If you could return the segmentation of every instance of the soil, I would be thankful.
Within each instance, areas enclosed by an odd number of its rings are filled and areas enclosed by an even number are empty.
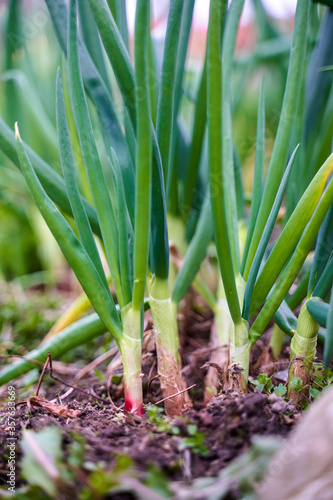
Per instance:
[[[182,319],[181,348],[184,366],[183,370],[188,387],[195,385],[190,391],[193,407],[184,414],[170,421],[145,417],[140,421],[123,411],[121,387],[111,383],[110,392],[113,405],[106,396],[107,386],[106,381],[99,381],[93,371],[74,384],[91,394],[91,397],[74,389],[69,396],[63,397],[69,388],[45,376],[39,393],[49,401],[56,399],[70,409],[78,410],[79,415],[74,418],[58,416],[34,405],[18,404],[16,408],[16,435],[18,442],[23,429],[39,430],[49,426],[55,426],[61,430],[64,451],[66,455],[76,433],[84,437],[84,453],[83,462],[105,462],[107,469],[112,469],[121,455],[129,455],[138,470],[146,470],[152,463],[165,473],[169,480],[190,481],[195,478],[217,476],[224,467],[249,448],[254,437],[258,435],[277,435],[283,437],[287,435],[298,418],[299,412],[293,405],[274,395],[269,396],[256,392],[243,395],[232,392],[218,396],[205,408],[203,403],[204,379],[207,369],[202,367],[209,359],[210,351],[208,343],[212,320],[208,314],[188,313],[185,309]],[[146,414],[150,404],[156,404],[161,398],[156,370],[153,335],[146,341],[146,352],[143,357],[143,382],[145,394]],[[0,421],[0,485],[5,484],[7,471],[4,456],[7,431],[5,427],[6,419]],[[269,337],[266,333],[253,350],[250,373],[252,377],[256,376],[258,359],[267,357],[266,345]],[[73,384],[73,375],[79,370],[74,367],[57,363],[54,368],[56,375],[69,384]],[[288,353],[286,349],[274,370],[279,373],[279,383],[288,365]],[[183,446],[185,440],[193,435],[197,436],[204,435],[203,446]],[[97,367],[102,373],[105,364]]]

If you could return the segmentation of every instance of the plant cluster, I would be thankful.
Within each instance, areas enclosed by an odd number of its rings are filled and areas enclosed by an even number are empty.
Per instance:
[[[55,109],[60,168],[47,163],[21,139],[17,122],[14,132],[0,120],[0,148],[21,170],[34,201],[96,312],[67,327],[29,355],[43,361],[48,350],[55,356],[108,330],[115,340],[122,356],[126,410],[140,416],[143,412],[141,361],[144,310],[150,308],[154,327],[159,378],[167,415],[175,416],[191,404],[182,371],[176,310],[191,284],[215,313],[211,344],[215,347],[206,381],[206,401],[216,394],[219,382],[214,364],[223,372],[223,389],[247,390],[251,349],[273,319],[276,325],[272,341],[273,355],[278,355],[285,332],[292,337],[290,379],[299,378],[303,388],[309,386],[318,337],[323,342],[326,367],[333,355],[333,258],[333,217],[332,95],[330,60],[332,10],[323,10],[309,0],[298,0],[282,108],[268,168],[265,174],[265,83],[261,87],[258,103],[254,179],[248,216],[241,176],[240,157],[234,137],[233,119],[249,68],[259,68],[268,57],[282,57],[273,46],[280,36],[267,18],[259,0],[255,4],[260,26],[260,44],[246,64],[237,66],[235,58],[236,36],[245,0],[211,0],[206,55],[194,104],[193,126],[186,129],[182,115],[184,70],[195,0],[171,0],[161,67],[157,63],[150,27],[150,1],[137,0],[133,62],[131,58],[124,0],[71,0],[45,1],[64,57],[61,69],[57,70]],[[26,359],[1,369],[0,382],[4,384],[32,367]],[[213,288],[206,272],[208,247],[213,241],[217,257],[217,283]],[[274,241],[271,237],[285,197],[286,207],[281,234]],[[231,75],[236,69],[241,73],[236,94]],[[303,395],[290,386],[289,397],[296,401]],[[175,266],[170,249],[177,247],[179,265]],[[97,139],[93,124],[97,123],[102,134]],[[116,94],[121,94],[121,106],[116,106]],[[270,380],[261,383],[268,392]],[[115,81],[108,76],[110,63]],[[302,304],[298,318],[293,312]]]
[[[301,394],[307,388],[310,396],[315,399],[320,395],[322,391],[326,390],[332,382],[332,373],[330,369],[324,370],[322,363],[314,363],[314,369],[312,377],[311,386],[304,386],[300,377],[295,376],[288,381],[288,386],[291,392]],[[264,393],[268,395],[273,394],[282,397],[287,395],[287,389],[285,385],[281,383],[275,386],[272,381],[272,377],[262,372],[256,379],[250,382],[254,385],[256,391]],[[304,403],[304,398],[300,400]]]

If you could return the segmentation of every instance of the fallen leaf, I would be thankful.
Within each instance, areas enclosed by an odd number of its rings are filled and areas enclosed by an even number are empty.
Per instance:
[[[33,396],[28,399],[27,404],[29,406],[43,408],[54,415],[59,416],[66,418],[76,418],[81,414],[81,410],[76,410],[70,409],[65,406],[51,403],[45,398],[41,396]]]

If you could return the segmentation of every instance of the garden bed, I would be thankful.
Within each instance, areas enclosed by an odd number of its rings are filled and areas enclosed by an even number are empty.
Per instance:
[[[300,410],[295,408],[293,404],[274,394],[267,395],[255,390],[255,385],[249,384],[249,393],[245,395],[232,391],[214,398],[208,405],[204,405],[204,380],[211,351],[208,341],[212,320],[207,310],[202,315],[184,310],[182,314],[183,329],[181,333],[182,355],[184,363],[183,371],[191,397],[193,406],[176,418],[170,419],[164,415],[162,398],[156,371],[156,355],[153,335],[148,320],[144,344],[143,365],[143,382],[145,397],[145,416],[141,419],[124,411],[121,375],[122,368],[115,355],[113,362],[105,361],[99,365],[92,364],[88,373],[83,376],[85,367],[53,361],[53,375],[60,380],[52,380],[46,372],[41,384],[38,397],[28,398],[26,390],[20,388],[20,381],[14,384],[18,393],[15,420],[15,438],[20,443],[23,430],[46,431],[46,443],[48,428],[55,427],[61,440],[63,462],[76,477],[74,482],[76,491],[81,491],[90,483],[91,475],[98,470],[104,475],[113,477],[119,468],[141,478],[140,483],[145,483],[149,471],[158,478],[160,473],[167,491],[171,484],[182,484],[189,485],[198,478],[218,478],[222,471],[235,460],[248,452],[258,436],[276,436],[283,439],[290,431],[300,416]],[[258,374],[257,367],[267,355],[270,335],[266,333],[253,350],[250,368],[250,378],[255,379]],[[0,484],[6,484],[6,440],[8,436],[5,404],[2,408],[3,417],[0,427],[0,453],[2,463],[0,469]],[[272,375],[276,386],[287,373],[289,348],[285,347],[278,362],[263,365]],[[79,449],[79,464],[73,465],[73,449]],[[230,498],[240,498],[238,488],[234,485]],[[22,450],[19,444],[17,448],[19,464],[22,458]],[[28,483],[21,477],[16,486],[22,487]],[[62,405],[66,416],[58,416]],[[114,483],[126,485],[120,477]],[[29,395],[33,394],[36,388],[30,386]],[[134,496],[121,496],[120,498],[137,498]],[[119,498],[110,494],[107,498]],[[61,384],[62,379],[67,385]]]

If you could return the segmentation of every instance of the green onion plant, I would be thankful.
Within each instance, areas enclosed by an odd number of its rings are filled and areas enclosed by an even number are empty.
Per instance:
[[[135,56],[137,61],[136,81],[135,86],[140,95],[137,99],[137,123],[138,139],[136,153],[136,216],[133,228],[125,200],[125,192],[116,154],[110,150],[110,167],[114,172],[116,182],[117,208],[112,202],[100,161],[91,125],[80,69],[77,35],[77,9],[75,0],[70,3],[68,26],[68,44],[69,78],[73,110],[80,143],[108,262],[121,312],[119,317],[106,279],[87,216],[81,201],[76,181],[65,109],[60,71],[57,76],[57,125],[62,168],[69,200],[80,239],[80,241],[45,192],[36,175],[16,129],[18,155],[22,170],[35,201],[96,311],[115,339],[122,354],[125,386],[125,409],[142,415],[141,342],[141,317],[148,260],[151,183],[151,162],[150,109],[148,94],[142,96],[142,89],[147,88],[147,66],[146,62],[148,41],[149,7],[146,2],[139,2],[137,11]]]
[[[206,53],[193,103],[188,103],[192,88],[187,91],[185,66],[195,0],[171,0],[161,66],[156,63],[155,43],[150,31],[150,1],[137,0],[134,40],[134,62],[130,55],[125,5],[123,0],[84,0],[57,1],[45,0],[64,59],[56,77],[56,125],[60,168],[43,159],[21,139],[18,120],[16,138],[6,123],[0,119],[0,148],[22,172],[34,200],[98,316],[88,317],[83,341],[106,330],[115,338],[123,363],[126,410],[139,415],[143,413],[141,354],[144,309],[150,307],[155,333],[158,373],[167,414],[173,416],[190,406],[179,350],[177,310],[191,284],[214,312],[212,365],[206,380],[206,401],[220,384],[213,364],[220,364],[224,389],[247,390],[251,348],[274,318],[279,343],[284,332],[292,334],[290,376],[298,376],[300,364],[305,371],[302,381],[309,376],[318,338],[323,338],[320,326],[325,319],[327,326],[325,359],[328,363],[332,354],[332,312],[327,303],[332,285],[331,252],[325,244],[332,225],[333,181],[333,155],[329,156],[327,141],[332,139],[331,122],[322,139],[311,139],[316,145],[308,159],[305,135],[310,111],[304,112],[306,77],[309,59],[314,55],[308,34],[315,30],[312,19],[315,8],[309,0],[298,0],[288,66],[285,48],[277,50],[273,43],[281,41],[279,32],[266,17],[259,0],[255,4],[260,27],[260,40],[254,56],[244,63],[235,59],[235,45],[244,0],[211,0]],[[252,69],[275,59],[279,61],[281,74],[287,73],[281,113],[268,169],[265,173],[267,107],[264,81],[261,85],[258,102],[253,191],[248,215],[242,180],[242,167],[233,127],[235,115],[242,106],[242,89]],[[74,323],[43,344],[30,358],[40,360],[62,338],[67,346],[77,345],[79,323]],[[31,363],[21,361],[0,371],[1,384],[31,368]],[[213,242],[217,257],[216,286],[205,273],[205,258]],[[285,195],[287,200],[287,213],[281,235],[274,241],[272,235]],[[169,245],[172,241],[182,258],[179,270],[170,265]],[[190,127],[185,118],[186,104],[193,109],[193,122]],[[241,72],[240,84],[232,85],[235,67]],[[295,181],[300,174],[305,181],[295,194]],[[293,311],[305,300],[297,321]],[[317,121],[322,122],[329,112],[318,112]],[[101,251],[105,253],[108,271],[102,266]],[[311,270],[307,262],[315,245]],[[290,295],[290,287],[299,280],[296,291]],[[101,133],[101,141],[96,141],[96,126]],[[115,290],[114,298],[110,290],[110,280]]]
[[[290,361],[291,363],[289,377],[290,381],[295,376],[299,377],[302,381],[302,386],[306,388],[302,392],[307,393],[310,384],[312,373],[312,364],[316,355],[317,337],[320,326],[327,328],[326,332],[327,340],[325,343],[324,358],[327,367],[332,356],[331,349],[331,329],[327,319],[329,311],[329,305],[325,302],[329,297],[332,292],[333,274],[333,263],[332,259],[333,245],[332,237],[333,221],[333,206],[332,204],[322,224],[318,236],[308,284],[306,300],[302,306],[297,322],[296,330],[293,336],[290,347]],[[289,390],[289,396],[297,402],[302,395]]]

